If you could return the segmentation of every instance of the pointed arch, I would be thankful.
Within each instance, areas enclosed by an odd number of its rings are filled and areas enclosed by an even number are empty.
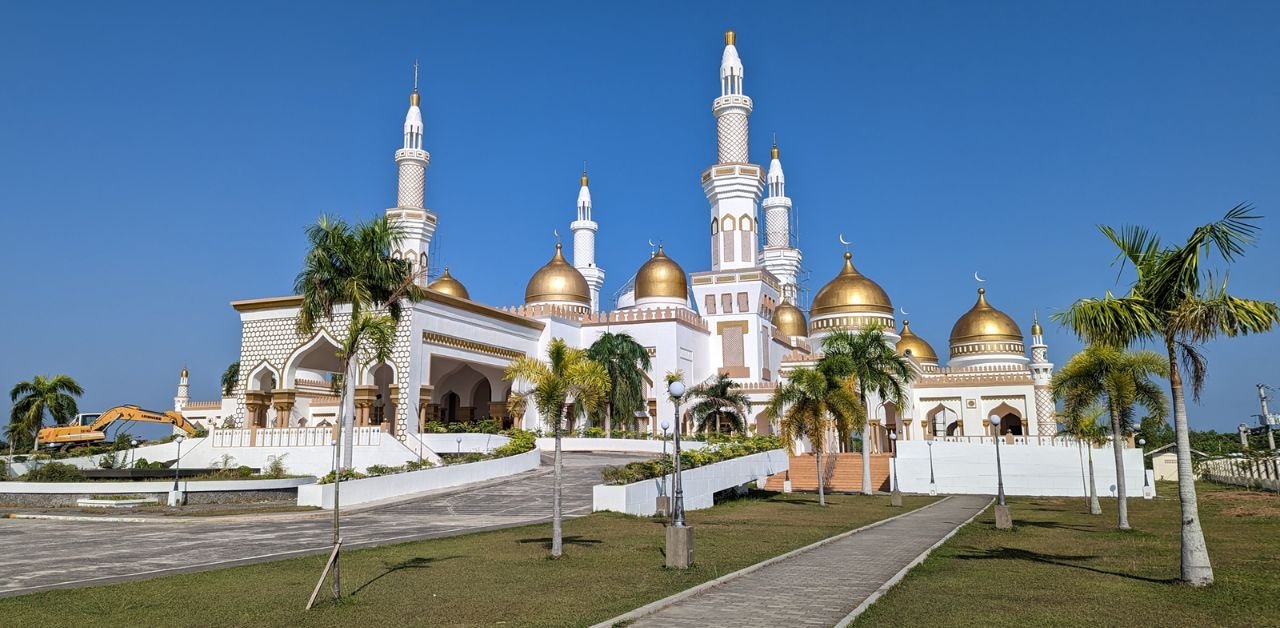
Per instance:
[[[734,217],[729,215],[727,215],[722,218],[721,223],[721,227],[722,231],[731,231],[736,230],[736,221]]]
[[[321,328],[312,338],[295,349],[285,361],[284,376],[281,381],[284,388],[295,388],[296,373],[302,361],[313,357],[317,359],[319,368],[335,373],[342,373],[342,362],[337,358],[336,351],[341,345],[332,336],[327,329]],[[326,355],[325,343],[333,349],[333,353]]]
[[[245,382],[245,391],[260,392],[269,391],[279,387],[282,381],[278,370],[264,359],[248,371],[248,375]],[[268,385],[273,381],[275,385]]]
[[[753,230],[753,219],[749,215],[744,213],[739,217],[738,222],[738,229],[745,231],[749,231]]]

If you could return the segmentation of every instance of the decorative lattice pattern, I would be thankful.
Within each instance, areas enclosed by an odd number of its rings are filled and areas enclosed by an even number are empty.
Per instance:
[[[1048,387],[1038,386],[1034,388],[1034,397],[1040,436],[1051,436],[1057,433],[1056,410],[1051,391]]]
[[[720,115],[717,120],[718,155],[720,163],[746,163],[748,159],[748,120],[747,115],[743,113],[731,112]]]
[[[425,169],[421,164],[410,162],[400,162],[399,170],[398,207],[424,208],[425,196]]]
[[[786,207],[772,207],[766,210],[766,237],[767,246],[774,247],[782,247],[788,245],[788,235],[789,227]]]

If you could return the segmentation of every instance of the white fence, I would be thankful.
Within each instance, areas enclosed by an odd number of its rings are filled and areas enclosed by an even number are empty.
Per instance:
[[[996,449],[989,437],[986,443],[931,441],[898,441],[897,474],[902,492],[925,493],[930,491],[931,473],[938,492],[944,494],[996,494],[997,488]],[[1060,442],[1054,445],[1022,444],[1007,446],[1002,442],[1000,448],[1003,481],[1006,494],[1037,496],[1087,496],[1087,451],[1076,447],[1065,447]],[[1109,445],[1093,450],[1095,486],[1099,496],[1116,496],[1116,479],[1114,450]],[[1123,452],[1125,486],[1130,497],[1141,497],[1144,493],[1144,471],[1142,451],[1127,447]]]
[[[82,482],[0,482],[0,493],[23,494],[95,495],[114,494],[143,494],[166,493],[173,487],[173,479],[160,481]],[[216,492],[274,490],[295,488],[316,483],[314,477],[253,480],[226,480],[192,481],[184,479],[178,483],[183,492]]]
[[[757,481],[763,482],[768,476],[789,469],[789,457],[783,449],[777,449],[683,471],[682,476],[685,510],[692,510],[712,507],[714,494],[719,491]],[[650,516],[656,513],[656,498],[663,494],[664,480],[667,491],[671,490],[672,475],[664,478],[657,478],[620,486],[598,485],[593,486],[593,511],[613,511],[642,516]]]
[[[246,428],[228,429],[212,429],[209,438],[212,446],[216,448],[235,447],[325,447],[330,446],[334,437],[334,429],[327,427],[293,427],[289,428],[261,428],[254,430]],[[382,432],[379,427],[362,426],[354,428],[354,446],[377,446],[381,444]]]
[[[618,452],[661,455],[664,450],[663,440],[600,438],[562,437],[561,442],[562,451],[571,452]],[[537,439],[537,446],[545,451],[550,452],[554,450],[554,438],[546,437]],[[701,449],[706,447],[706,443],[701,441],[681,440],[681,450],[694,449]],[[665,450],[669,455],[673,449],[673,441],[669,438],[665,445]]]
[[[471,463],[444,466],[418,471],[341,482],[341,500],[344,507],[420,493],[503,477],[535,469],[539,466],[541,453],[537,448],[527,452],[513,456]],[[298,506],[318,506],[325,509],[333,509],[334,493],[334,484],[312,484],[298,488]]]
[[[1280,491],[1280,458],[1260,458],[1228,457],[1208,459],[1201,462],[1199,468],[1200,476],[1209,480],[1227,484]]]
[[[1002,444],[1017,445],[1033,445],[1047,447],[1065,447],[1074,449],[1080,446],[1078,441],[1072,437],[1064,436],[1047,436],[1031,435],[1027,436],[1007,435],[1002,437]],[[937,436],[933,438],[933,442],[955,443],[994,445],[995,436],[966,436],[955,435],[951,436]],[[1111,444],[1105,445],[1109,449]]]

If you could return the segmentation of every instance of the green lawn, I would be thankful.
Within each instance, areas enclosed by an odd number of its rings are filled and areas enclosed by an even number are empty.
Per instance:
[[[987,511],[945,544],[857,620],[856,626],[1124,626],[1280,626],[1280,496],[1208,484],[1199,485],[1201,514],[1217,581],[1210,589],[1193,589],[1172,582],[1178,575],[1179,545],[1179,512],[1175,483],[1160,483],[1157,500],[1130,499],[1130,521],[1135,530],[1127,533],[1115,530],[1115,500],[1103,500],[1103,515],[1090,516],[1082,499],[1016,498],[1009,501],[1016,530],[995,530],[992,510]]]
[[[684,572],[664,570],[662,523],[605,512],[565,522],[566,557],[548,560],[549,524],[404,544],[343,553],[343,582],[348,598],[340,605],[326,604],[310,612],[302,611],[325,558],[311,557],[85,589],[48,592],[0,600],[0,624],[19,626],[147,625],[220,626],[481,626],[560,626],[589,625],[724,574],[818,540],[931,502],[933,497],[905,497],[905,509],[891,508],[888,496],[828,496],[829,507],[819,507],[813,494],[757,494],[688,515],[695,530],[696,567]]]

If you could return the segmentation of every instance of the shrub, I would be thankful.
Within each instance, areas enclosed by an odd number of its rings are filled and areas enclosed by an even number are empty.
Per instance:
[[[492,451],[492,457],[498,458],[521,454],[536,448],[536,436],[531,432],[524,430],[514,429],[503,433],[510,439],[508,443],[498,447]]]
[[[0,460],[0,481],[4,481],[8,479],[9,469],[8,464],[4,460]]]
[[[246,479],[251,478],[254,474],[252,468],[243,465],[236,467],[235,472],[237,477]]]
[[[365,470],[368,477],[376,477],[404,472],[404,467],[397,466],[377,465],[371,465]]]
[[[348,481],[358,479],[363,479],[369,476],[352,469],[343,469],[341,472],[341,481]],[[334,482],[334,472],[330,472],[318,480],[317,484],[328,484]]]
[[[112,452],[103,453],[100,457],[97,462],[98,467],[102,469],[114,469],[121,468],[122,462],[123,462],[121,458],[116,452],[112,451]]]
[[[269,477],[276,479],[284,477],[287,473],[287,469],[284,463],[284,458],[289,454],[285,453],[277,456],[268,456],[268,464],[264,474]]]
[[[681,451],[682,469],[690,469],[748,455],[782,448],[780,439],[774,436],[748,437],[729,435],[712,434],[707,438],[708,446],[702,449],[689,449]],[[608,467],[601,473],[607,485],[616,485],[627,484],[659,477],[672,472],[672,459],[668,458],[630,463],[621,467]]]
[[[80,469],[72,465],[56,462],[49,462],[30,471],[22,478],[27,481],[38,482],[72,482],[84,480],[85,476]]]
[[[439,421],[427,421],[424,426],[424,432],[431,433],[445,433],[448,431],[443,423]]]
[[[603,429],[598,427],[589,427],[583,431],[583,437],[590,438],[601,438],[605,437],[605,433]]]
[[[197,429],[192,436],[194,438],[202,438],[207,437],[209,433],[207,429]]]
[[[429,460],[424,459],[420,460],[408,460],[403,467],[405,471],[415,471],[432,468],[434,467],[433,463]]]

